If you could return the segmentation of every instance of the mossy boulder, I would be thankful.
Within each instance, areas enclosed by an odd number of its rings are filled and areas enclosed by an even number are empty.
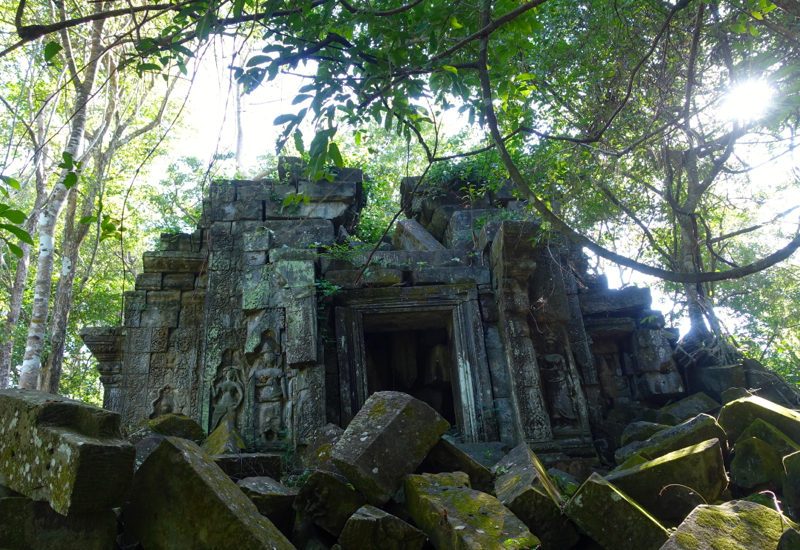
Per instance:
[[[468,474],[472,487],[479,491],[488,492],[492,489],[493,474],[488,468],[481,464],[448,440],[441,438],[429,452],[418,469],[418,473],[443,473],[460,471]]]
[[[782,459],[785,475],[783,485],[783,489],[784,503],[790,507],[794,513],[795,518],[800,517],[800,451],[786,456]]]
[[[606,550],[658,550],[667,541],[669,534],[660,522],[629,497],[597,474],[593,473],[569,501],[564,509],[565,514],[571,519],[589,536]]]
[[[494,484],[495,494],[502,504],[508,507],[531,531],[534,535],[542,541],[544,548],[555,550],[567,550],[579,542],[580,537],[571,521],[561,511],[561,506],[565,500],[549,477],[540,461],[524,441],[495,466],[495,471],[499,474]]]
[[[643,441],[662,431],[670,428],[670,425],[644,421],[639,421],[628,424],[622,434],[620,442],[624,446],[630,443]]]
[[[800,532],[790,528],[783,532],[778,544],[777,550],[800,550]]]
[[[428,539],[423,532],[398,518],[384,511],[369,505],[365,505],[349,518],[338,540],[342,550],[420,550]]]
[[[406,508],[417,526],[423,530],[437,550],[496,550],[537,548],[541,543],[517,517],[496,498],[470,488],[468,474],[457,472],[445,474],[426,474],[409,476],[405,484]]]
[[[242,491],[256,506],[261,515],[269,516],[291,509],[298,492],[294,488],[287,487],[279,482],[267,476],[259,477],[248,477],[237,482],[237,485]]]
[[[186,415],[179,413],[172,413],[152,419],[143,420],[139,425],[139,428],[148,429],[158,434],[186,439],[197,442],[201,442],[205,437],[205,433],[198,423]]]
[[[615,456],[618,464],[624,462],[627,458],[636,453],[642,453],[653,458],[657,458],[671,452],[697,444],[715,438],[719,440],[723,453],[727,453],[726,434],[714,417],[703,413],[682,423],[660,432],[644,441],[631,443],[615,452]]]
[[[629,457],[621,464],[614,469],[613,472],[617,472],[635,467],[645,463],[653,459],[642,452],[639,452]]]
[[[716,438],[665,455],[637,466],[608,475],[605,479],[617,487],[661,521],[675,521],[674,510],[669,498],[662,498],[662,490],[671,485],[681,485],[691,488],[707,502],[715,502],[727,486],[728,481],[719,442]]]
[[[767,422],[759,418],[754,421],[739,437],[736,442],[741,441],[752,437],[756,437],[770,446],[781,459],[786,456],[795,452],[800,451],[800,446],[794,442],[779,430]]]
[[[205,452],[211,455],[233,454],[239,453],[247,447],[232,420],[225,418],[220,423],[202,443],[202,447]]]
[[[213,548],[217,550],[239,550],[243,548],[268,548],[276,550],[289,550],[294,547],[267,518],[259,514],[258,509],[199,446],[185,439],[167,437],[145,461],[136,473],[128,504],[123,511],[126,526],[147,550],[191,550],[201,548]]]
[[[341,437],[344,433],[344,429],[334,424],[331,423],[315,429],[309,439],[309,443],[303,454],[303,463],[306,468],[311,469],[329,471],[338,474],[342,475],[331,460],[331,453],[334,445]]]
[[[259,477],[266,476],[275,479],[281,478],[281,454],[275,453],[242,453],[238,454],[225,454],[212,456],[215,464],[235,482],[250,477]]]
[[[360,492],[375,506],[380,506],[387,502],[403,484],[405,477],[414,472],[429,452],[449,428],[449,423],[427,404],[404,393],[396,392],[379,392],[372,395],[351,422],[339,441],[334,445],[331,455],[332,461],[352,484]]]
[[[735,445],[733,458],[730,465],[731,481],[741,489],[749,492],[765,490],[780,491],[783,484],[784,473],[781,458],[770,445],[756,437],[751,437],[746,439],[739,439]]]
[[[113,547],[117,536],[117,516],[111,509],[71,513],[66,516],[57,513],[45,502],[37,502],[24,497],[0,497],[0,548],[8,550],[108,550]]]
[[[34,500],[46,500],[55,511],[63,515],[122,506],[133,479],[135,451],[121,436],[120,417],[117,413],[56,395],[34,390],[10,389],[0,391],[0,483]]]
[[[756,419],[760,419],[770,424],[788,437],[797,444],[800,444],[800,413],[759,397],[753,396],[735,400],[723,406],[718,418],[719,423],[725,431],[731,441],[736,441],[739,437]]]
[[[762,505],[746,501],[733,501],[720,505],[702,505],[697,507],[681,524],[660,550],[776,550],[782,534],[787,525],[780,513]]]
[[[708,413],[710,414],[720,408],[720,404],[703,392],[699,392],[682,399],[670,405],[661,408],[660,411],[672,414],[682,421],[692,418],[702,413]]]
[[[359,493],[329,472],[317,471],[312,474],[300,488],[293,504],[294,509],[334,536],[340,536],[347,521],[356,511],[367,503],[366,499]]]

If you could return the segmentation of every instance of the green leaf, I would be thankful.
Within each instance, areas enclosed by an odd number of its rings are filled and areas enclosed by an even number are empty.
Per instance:
[[[0,216],[9,219],[12,223],[19,224],[23,223],[25,221],[26,217],[24,213],[18,210],[12,209],[6,209],[0,212]]]
[[[737,33],[742,34],[747,32],[747,28],[743,24],[739,23],[737,23],[730,26],[732,31]]]
[[[69,189],[75,185],[78,181],[78,175],[74,172],[69,172],[65,177],[63,181],[64,186]]]
[[[29,233],[18,227],[14,225],[0,223],[0,228],[4,229],[9,232],[13,234],[21,241],[28,244],[33,244],[33,240]]]
[[[140,74],[146,71],[161,71],[162,67],[157,64],[153,63],[141,63],[136,66],[136,69]]]
[[[452,28],[457,29],[463,28],[463,25],[460,24],[455,16],[452,16],[449,18],[449,22]]]
[[[335,142],[331,142],[328,147],[328,154],[329,158],[333,161],[336,166],[340,168],[344,167],[344,162],[337,144]]]
[[[756,27],[752,25],[750,25],[748,29],[750,34],[755,37],[759,36],[760,34],[759,30]]]
[[[304,195],[303,198],[303,202],[305,205],[309,205],[310,203],[311,197],[307,195]]]
[[[458,74],[458,70],[455,67],[447,65],[443,65],[442,68],[446,71],[456,74]]]
[[[296,96],[295,97],[292,102],[292,105],[295,105],[313,97],[312,95],[308,94],[300,94]]]
[[[256,55],[249,59],[246,64],[246,67],[251,67],[273,61],[273,60],[270,56],[262,55]]]
[[[274,119],[273,124],[277,126],[282,125],[288,122],[294,121],[295,119],[295,115],[293,114],[282,114],[284,115],[280,115]]]
[[[82,225],[88,225],[97,221],[97,216],[85,216],[80,219],[79,222]]]
[[[534,74],[528,73],[523,73],[518,75],[514,78],[515,80],[516,81],[525,81],[530,80],[535,78]]]
[[[73,157],[71,153],[64,151],[62,155],[63,162],[58,165],[59,168],[70,170],[74,169],[74,161]]]
[[[20,184],[18,180],[15,179],[8,176],[0,176],[0,180],[1,180],[9,186],[17,190],[21,190]]]
[[[6,242],[6,243],[10,251],[16,256],[20,258],[23,256],[23,251],[17,246],[7,241]]]
[[[295,197],[296,196],[292,193],[291,193],[285,197],[281,204],[282,209],[283,208],[290,205],[293,201]]]
[[[753,17],[758,20],[763,20],[763,16],[760,12],[756,11],[755,11],[751,13],[752,17]]]
[[[45,62],[49,63],[63,48],[61,45],[54,41],[52,41],[45,45],[44,52],[44,58]]]
[[[294,143],[296,148],[301,155],[305,152],[304,143],[303,144],[302,134],[299,129],[293,133]]]

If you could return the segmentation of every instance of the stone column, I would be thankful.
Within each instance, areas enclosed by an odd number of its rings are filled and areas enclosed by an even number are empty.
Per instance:
[[[98,361],[98,370],[100,374],[100,380],[104,387],[103,408],[120,413],[122,408],[120,389],[121,383],[121,369],[124,357],[124,339],[121,327],[86,327],[80,333],[83,342]]]

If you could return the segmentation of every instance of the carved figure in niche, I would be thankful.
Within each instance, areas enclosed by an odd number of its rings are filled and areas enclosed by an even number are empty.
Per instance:
[[[173,413],[175,410],[175,402],[174,389],[170,386],[166,384],[159,392],[158,396],[151,404],[151,408],[152,412],[149,416],[150,419],[154,419],[164,415]]]
[[[540,368],[549,400],[552,426],[567,428],[572,427],[579,417],[574,405],[569,380],[567,360],[560,352],[556,335],[550,330],[546,330],[544,336],[547,353],[540,356]]]
[[[261,443],[266,444],[273,442],[280,438],[281,434],[285,427],[282,411],[284,399],[288,394],[288,389],[285,374],[282,369],[274,367],[274,360],[265,368],[254,371],[258,420],[257,437]]]
[[[219,383],[215,388],[213,398],[218,400],[214,408],[212,419],[212,430],[215,429],[224,418],[228,418],[235,423],[236,411],[241,404],[244,398],[244,390],[242,385],[236,379],[236,374],[240,369],[235,366],[229,366],[224,371],[224,380]]]

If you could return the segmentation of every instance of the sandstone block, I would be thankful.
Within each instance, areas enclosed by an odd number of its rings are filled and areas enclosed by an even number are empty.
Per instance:
[[[651,422],[639,421],[628,425],[623,432],[621,438],[621,444],[624,446],[630,443],[643,441],[664,430],[670,428],[669,425]]]
[[[677,417],[681,422],[694,417],[702,413],[713,414],[713,412],[720,407],[719,403],[704,393],[700,392],[687,397],[660,409],[661,411],[670,413]]]
[[[365,498],[331,473],[318,471],[312,474],[299,490],[293,505],[294,509],[308,518],[328,532],[335,536],[339,536],[342,532],[348,519],[360,508],[366,504]]]
[[[495,469],[499,474],[495,482],[495,493],[500,502],[509,508],[531,531],[542,543],[544,547],[554,550],[566,550],[578,543],[580,537],[571,521],[561,513],[561,509],[564,499],[549,477],[541,463],[524,441],[496,465]]]
[[[705,414],[701,414],[696,417],[664,431],[659,432],[645,441],[631,443],[615,452],[616,461],[620,463],[637,452],[641,452],[653,458],[657,458],[671,452],[712,439],[719,439],[723,452],[727,452],[726,437],[725,431],[719,426],[714,418]]]
[[[241,452],[246,446],[233,421],[225,417],[220,423],[203,442],[201,446],[204,451],[211,455],[218,455]]]
[[[777,454],[780,459],[795,452],[800,451],[800,446],[795,443],[784,434],[767,422],[757,418],[739,437],[737,442],[752,437],[756,437],[770,446]]]
[[[414,472],[428,453],[449,427],[449,423],[427,404],[406,394],[398,392],[379,392],[372,395],[351,422],[343,435],[333,448],[331,456],[333,462],[351,483],[374,505],[379,506],[387,502],[403,484],[405,476]]]
[[[281,476],[281,455],[274,453],[241,453],[237,454],[231,454],[213,455],[212,459],[221,470],[232,479],[236,481],[250,477],[259,477],[266,476],[278,480]]]
[[[438,241],[414,219],[404,219],[397,222],[394,235],[393,244],[396,249],[401,250],[423,250],[423,251],[444,249],[444,246]]]
[[[669,534],[659,522],[625,494],[594,472],[565,506],[564,513],[605,550],[658,550],[667,541]]]
[[[420,550],[426,541],[426,537],[424,533],[398,518],[373,506],[365,505],[352,515],[345,525],[339,540],[342,550]]]
[[[731,481],[740,488],[747,491],[760,491],[764,490],[779,491],[783,483],[783,468],[780,457],[770,445],[756,437],[752,437],[745,439],[740,438],[735,444],[733,458],[730,465]]]
[[[61,514],[111,508],[122,505],[132,482],[135,453],[134,448],[121,438],[119,414],[56,395],[34,390],[9,389],[0,391],[0,483],[34,500],[46,500],[55,511]]]
[[[124,511],[125,524],[147,550],[192,550],[200,548],[213,548],[217,550],[251,548],[278,550],[289,550],[294,548],[268,519],[260,515],[256,507],[200,447],[193,442],[168,436],[137,470],[129,502]]]
[[[670,499],[662,497],[662,490],[671,485],[681,485],[691,488],[707,502],[716,502],[727,485],[728,481],[719,441],[713,439],[665,455],[631,468],[608,475],[605,479],[617,487],[661,521],[675,520]]]
[[[470,489],[468,477],[464,472],[437,475],[427,474],[410,476],[405,483],[406,507],[412,519],[427,535],[437,550],[491,550],[537,548],[540,542],[514,514],[493,496]]]
[[[475,460],[452,443],[442,437],[429,452],[419,469],[421,472],[428,473],[463,472],[469,476],[471,487],[483,492],[491,492],[493,475],[489,469]]]
[[[196,421],[181,413],[171,413],[152,420],[146,420],[141,422],[139,427],[148,429],[161,435],[177,437],[197,442],[203,440],[205,436],[205,432]]]
[[[600,313],[613,312],[619,314],[624,313],[637,314],[640,310],[649,308],[652,300],[649,288],[627,287],[619,290],[613,290],[603,289],[586,292],[580,295],[580,304],[583,315],[591,315]]]
[[[237,484],[244,493],[256,506],[260,514],[268,516],[278,513],[291,508],[297,495],[297,491],[280,483],[267,476],[259,477],[248,477],[237,482]]]
[[[752,396],[731,401],[723,407],[718,418],[719,423],[728,435],[731,441],[736,441],[743,431],[747,429],[755,420],[759,418],[770,424],[782,432],[796,443],[800,445],[800,413],[781,406],[765,399],[756,396]]]
[[[714,549],[776,550],[785,526],[780,513],[761,505],[745,501],[732,501],[718,506],[701,505],[694,510],[670,537],[660,550]]]
[[[342,428],[334,424],[330,423],[326,425],[318,428],[311,434],[308,446],[306,447],[303,458],[303,462],[306,468],[328,471],[340,475],[342,475],[333,463],[331,459],[331,454],[333,447],[339,440],[345,431]]]
[[[718,401],[722,401],[722,393],[732,388],[742,388],[747,387],[747,383],[744,370],[742,365],[731,365],[727,366],[694,368],[687,371],[687,381],[690,391],[696,392],[700,391],[704,392],[712,398]]]
[[[784,457],[782,462],[785,474],[783,486],[783,494],[785,499],[785,503],[795,512],[795,518],[800,510],[800,451]]]

